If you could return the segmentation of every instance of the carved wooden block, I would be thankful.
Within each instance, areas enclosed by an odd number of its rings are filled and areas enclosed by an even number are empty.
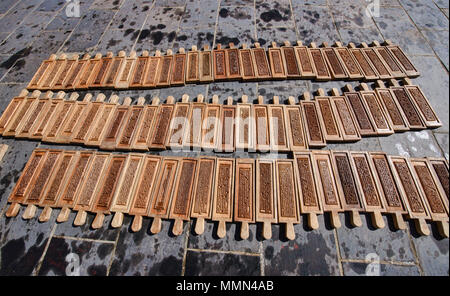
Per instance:
[[[66,82],[69,78],[69,74],[70,74],[72,69],[77,65],[78,58],[78,54],[76,54],[67,59],[67,60],[65,64],[57,74],[56,79],[55,77],[54,83],[52,87],[53,90],[57,90],[66,89]]]
[[[258,104],[254,105],[255,123],[255,150],[263,152],[268,152],[271,146],[270,142],[269,113],[269,109],[268,105],[263,104],[263,99],[261,95],[258,99],[259,100]]]
[[[48,97],[43,99],[48,101],[47,102],[44,107],[45,107],[39,115],[29,134],[30,134],[29,139],[42,139],[46,131],[50,126],[56,116],[57,112],[64,103],[63,96],[64,98],[65,93],[61,92],[55,97],[53,98]]]
[[[93,72],[92,78],[90,82],[89,87],[95,88],[104,87],[104,82],[107,75],[111,66],[112,66],[113,58],[113,54],[110,52],[108,52],[106,57],[104,57],[100,60],[99,64],[96,68],[94,74]]]
[[[300,213],[308,215],[308,226],[312,229],[319,229],[319,223],[316,215],[323,213],[323,208],[321,198],[319,198],[319,189],[314,168],[312,152],[298,152],[294,154],[295,167],[297,174],[297,181],[299,192]]]
[[[209,46],[205,46],[203,51],[200,52],[199,58],[199,73],[200,81],[203,82],[210,82],[214,80],[213,65],[213,55],[211,50],[209,50]]]
[[[271,151],[289,151],[290,149],[286,126],[286,122],[284,106],[279,104],[279,97],[274,95],[273,101],[273,105],[269,105],[268,108],[269,123],[270,147]]]
[[[220,121],[222,110],[222,106],[218,102],[218,97],[213,95],[213,100],[212,104],[208,104],[206,109],[205,118],[202,125],[202,146],[201,144],[203,150],[212,150],[217,149],[220,142],[219,133],[220,135]]]
[[[413,85],[406,85],[405,88],[410,97],[415,104],[426,126],[430,128],[436,128],[442,126],[442,123],[433,109],[428,100],[420,88],[420,87]],[[411,82],[407,79],[408,84]]]
[[[278,223],[286,223],[286,237],[290,240],[295,240],[295,233],[293,228],[293,224],[300,223],[300,216],[298,204],[298,195],[295,169],[293,160],[284,160],[278,159],[276,162],[276,189],[277,195],[278,217]]]
[[[319,118],[318,107],[317,102],[309,100],[309,93],[304,93],[305,100],[301,101],[300,103],[302,107],[302,112],[305,125],[305,129],[306,135],[308,142],[309,147],[326,147],[326,142],[323,130],[324,128]]]
[[[140,122],[137,126],[137,131],[136,136],[132,137],[132,142],[131,149],[136,150],[142,150],[147,151],[150,144],[151,146],[150,139],[157,116],[160,107],[156,105],[160,102],[158,98],[154,98],[152,104],[153,105],[145,105],[141,117],[142,118]]]
[[[235,148],[235,124],[236,110],[236,106],[232,106],[232,99],[230,96],[228,99],[227,105],[223,105],[221,109],[220,122],[220,129],[218,135],[218,139],[219,137],[217,152],[233,152]]]
[[[19,133],[21,129],[25,123],[27,118],[33,110],[39,101],[38,97],[40,93],[39,91],[35,91],[34,93],[23,99],[14,100],[17,102],[22,100],[22,103],[18,104],[18,108],[12,108],[15,106],[11,106],[12,109],[15,109],[11,116],[5,116],[5,120],[6,124],[2,133],[2,137],[12,137]],[[7,114],[11,111],[6,110]]]
[[[311,43],[309,50],[315,67],[317,76],[316,75],[316,80],[321,81],[326,81],[331,80],[331,75],[328,69],[322,50],[316,47],[315,43]]]
[[[183,220],[189,220],[190,216],[191,207],[193,196],[193,188],[196,176],[200,173],[197,169],[198,163],[197,159],[189,159],[185,158],[180,161],[179,170],[175,183],[172,203],[171,204],[169,218],[175,220],[174,226],[172,231],[174,235],[178,235],[182,234],[183,230]]]
[[[144,104],[145,100],[142,96],[138,100],[137,105],[131,107],[129,113],[127,120],[123,122],[124,127],[118,137],[119,141],[117,143],[116,149],[123,150],[131,150],[132,145],[134,141],[134,138],[138,137],[137,134],[139,131],[139,127],[144,115],[145,108]]]
[[[144,70],[142,81],[142,87],[153,88],[154,86],[155,88],[158,81],[158,72],[161,66],[162,59],[161,57],[161,53],[158,49],[154,56],[147,58],[146,66]]]
[[[7,151],[9,146],[6,144],[0,144],[0,163],[3,159],[3,158]]]
[[[28,94],[28,90],[23,89],[19,95],[19,96],[15,97],[11,100],[9,104],[3,112],[0,118],[0,134],[4,134],[3,133],[10,122],[14,120],[15,117],[22,108],[23,105],[26,99],[25,99]]]
[[[236,149],[240,149],[244,150],[253,151],[255,148],[255,121],[253,104],[248,104],[247,101],[248,100],[247,96],[243,95],[242,99],[242,103],[238,103],[236,109],[236,145]]]
[[[41,85],[42,85],[44,80],[51,71],[52,73],[52,68],[54,67],[56,58],[56,55],[52,54],[49,58],[49,59],[43,61],[39,68],[34,75],[30,81],[30,82],[27,87],[27,89],[33,90],[35,89],[39,89]]]
[[[132,201],[128,212],[130,215],[134,215],[134,217],[131,229],[132,231],[136,232],[140,230],[142,226],[142,217],[148,214],[150,208],[152,195],[153,191],[156,186],[156,181],[159,175],[160,168],[161,162],[161,158],[157,156],[147,155],[144,160],[142,167],[142,171],[139,176],[136,185],[136,189],[133,194],[131,199]]]
[[[317,108],[317,112],[319,120],[323,128],[324,137],[327,142],[340,141],[344,140],[340,130],[336,119],[336,115],[332,106],[330,97],[324,96],[324,91],[320,89],[321,91],[318,96],[315,97]]]
[[[237,80],[242,78],[241,65],[242,63],[240,59],[239,49],[235,48],[233,43],[230,43],[230,48],[225,50],[226,54],[227,74],[227,79],[233,80]]]
[[[387,67],[383,62],[379,55],[378,55],[376,51],[371,48],[364,48],[361,50],[363,54],[371,63],[376,70],[378,75],[379,79],[386,79],[393,78],[393,76],[389,71]],[[363,45],[367,46],[364,42]]]
[[[379,78],[378,74],[369,60],[367,60],[361,49],[355,48],[354,49],[354,44],[350,43],[349,46],[349,50],[352,55],[357,62],[359,66],[359,67],[362,71],[365,80],[374,80],[379,79]]]
[[[324,43],[325,48],[321,49],[324,57],[329,69],[331,76],[332,79],[345,79],[349,77],[343,65],[342,61],[337,54],[336,50],[334,48],[328,47],[328,44]]]
[[[213,196],[214,188],[214,183],[216,164],[216,159],[213,157],[203,157],[198,160],[198,173],[193,186],[193,196],[191,212],[191,218],[197,218],[195,229],[196,234],[201,235],[204,231],[204,219],[211,219],[212,213],[211,208]]]
[[[192,46],[192,50],[187,53],[186,80],[185,78],[186,83],[195,83],[200,81],[200,54],[196,46]]]
[[[126,53],[124,51],[120,51],[117,56],[112,58],[111,65],[108,69],[106,73],[102,82],[102,86],[106,88],[114,88],[118,80],[121,69],[124,62]]]
[[[285,66],[286,66],[286,77],[295,79],[301,77],[301,74],[296,54],[294,47],[292,47],[288,41],[285,41],[285,45],[281,47],[281,51]]]
[[[219,224],[217,232],[218,237],[223,238],[226,234],[226,227],[225,222],[231,222],[233,218],[234,181],[235,161],[234,159],[218,158],[216,162],[216,169],[214,183],[214,197],[212,211],[212,221],[219,221]]]
[[[263,222],[263,237],[269,240],[272,236],[271,223],[277,223],[278,221],[277,207],[276,182],[276,161],[269,159],[256,159],[256,193],[255,200],[256,218],[256,222]]]
[[[227,78],[227,74],[228,70],[227,67],[226,54],[225,50],[221,48],[221,44],[217,44],[217,49],[212,51],[213,61],[214,76],[214,80],[217,81],[223,80]]]
[[[145,71],[148,67],[148,65],[147,65],[150,60],[149,56],[148,51],[144,51],[141,56],[137,58],[136,65],[133,71],[131,78],[130,84],[130,88],[142,88],[145,82]]]
[[[364,137],[365,136],[373,136],[377,134],[376,130],[363,101],[362,95],[358,92],[345,92],[344,95],[351,108],[356,119],[360,135]]]
[[[404,114],[399,104],[390,90],[385,87],[383,81],[377,81],[379,88],[376,88],[375,91],[377,95],[378,100],[382,107],[385,113],[390,125],[394,131],[405,131],[409,130],[408,124]]]
[[[194,150],[200,150],[202,146],[202,128],[206,114],[207,104],[203,102],[204,96],[200,94],[197,97],[197,102],[191,103],[191,110],[188,121],[189,123],[188,129],[186,129],[183,142],[185,148],[194,148]]]
[[[390,124],[384,111],[374,91],[369,91],[366,84],[361,84],[365,90],[360,92],[361,97],[366,108],[369,111],[368,114],[376,130],[377,134],[382,135],[389,135],[394,133],[394,131]]]
[[[105,95],[99,94],[94,102],[90,101],[84,106],[82,111],[77,115],[73,114],[74,119],[76,121],[71,129],[67,139],[67,143],[72,143],[83,144],[87,140],[86,137],[91,127],[95,120],[103,111]]]
[[[110,97],[110,98],[108,103],[103,103],[101,108],[98,112],[98,115],[94,119],[86,134],[84,144],[88,146],[100,146],[101,143],[109,125],[112,120],[116,109],[118,104],[117,103],[119,98],[115,95]]]
[[[297,58],[301,76],[303,78],[311,79],[315,79],[317,76],[315,67],[311,54],[309,50],[305,45],[304,47],[301,41],[297,41],[297,46],[295,46],[295,51]]]
[[[430,168],[434,177],[437,182],[436,182],[441,189],[444,193],[445,198],[443,198],[444,204],[446,205],[447,211],[448,213],[449,211],[449,168],[447,160],[443,158],[428,158],[429,164],[430,164]]]
[[[183,98],[181,103],[175,103],[175,109],[174,114],[172,120],[170,121],[170,125],[167,142],[166,146],[171,148],[180,149],[183,147],[184,143],[185,135],[188,130],[189,119],[191,114],[191,106],[189,102],[188,103],[189,96],[183,94]]]
[[[50,71],[46,71],[46,75],[43,79],[41,84],[39,85],[39,89],[43,90],[47,90],[52,89],[59,74],[64,68],[67,62],[67,58],[65,54],[60,55],[57,59],[56,59],[53,66]]]
[[[125,126],[125,124],[128,120],[130,116],[131,111],[131,107],[129,106],[131,102],[131,98],[127,97],[124,101],[122,105],[117,106],[114,111],[114,113],[110,122],[106,129],[106,131],[100,145],[100,149],[110,150],[114,150],[116,147],[120,139],[119,138],[120,135]]]
[[[405,88],[397,86],[395,87],[391,87],[391,90],[401,109],[407,121],[409,129],[414,130],[421,130],[426,128],[425,124],[422,119],[418,110],[412,99],[408,94]]]
[[[243,48],[239,51],[239,55],[241,62],[240,66],[241,66],[242,79],[245,81],[249,81],[256,80],[257,78],[257,71],[256,64],[254,58],[252,54],[252,50],[248,48],[246,44],[243,44]]]
[[[389,53],[388,49],[382,46],[376,41],[374,41],[373,44],[374,45],[373,49],[376,54],[377,54],[389,71],[394,78],[402,78],[406,76],[406,75],[402,70],[402,69],[400,65],[394,57]]]
[[[349,79],[355,80],[364,78],[364,75],[355,58],[351,53],[349,49],[342,46],[341,42],[336,42],[336,46],[335,51],[336,53],[339,57],[348,75]]]
[[[128,88],[131,81],[131,78],[135,68],[137,59],[135,51],[132,51],[129,57],[124,58],[121,67],[118,72],[117,78],[115,84],[115,88],[120,89],[124,89]]]
[[[361,140],[361,135],[359,133],[359,129],[357,125],[357,121],[351,109],[347,100],[343,96],[339,96],[338,92],[335,90],[334,96],[330,98],[331,103],[336,116],[336,120],[343,137],[343,141],[348,142],[352,142]]]
[[[240,235],[242,239],[248,239],[249,235],[248,223],[255,223],[255,196],[254,192],[255,184],[255,161],[251,159],[236,159],[235,186],[234,219],[234,221],[241,222],[241,228]]]
[[[256,72],[256,76],[258,80],[268,79],[272,77],[269,62],[267,57],[266,52],[263,47],[262,49],[259,44],[260,43],[255,43],[255,48],[252,48],[252,54],[255,62]]]
[[[302,113],[302,109],[300,105],[295,105],[295,100],[293,97],[289,97],[289,106],[285,106],[286,119],[287,125],[287,132],[289,140],[290,146],[290,150],[295,152],[296,151],[302,151],[308,149],[308,144],[306,138],[304,127],[303,117]]]
[[[63,83],[64,90],[65,89],[74,89],[78,85],[78,81],[79,81],[86,68],[89,64],[90,55],[89,54],[85,54],[82,59],[77,61],[73,66],[67,76]]]
[[[76,98],[77,98],[79,94],[73,93],[71,97],[67,100],[65,100],[59,104],[54,113],[54,115],[43,132],[42,141],[47,142],[55,142],[61,129],[63,129],[65,122],[69,119],[72,112],[77,106]]]
[[[173,59],[171,75],[170,84],[173,85],[184,85],[185,83],[186,60],[186,54],[184,48],[180,48],[180,53],[174,55]]]
[[[20,127],[17,131],[15,135],[16,138],[27,138],[31,136],[31,132],[36,124],[39,118],[42,114],[41,114],[48,106],[49,102],[49,98],[48,97],[43,99],[39,99],[38,101],[32,110],[28,115],[26,118],[24,118]]]
[[[97,70],[101,63],[102,55],[103,54],[99,53],[95,55],[95,57],[90,59],[86,62],[86,66],[83,68],[83,72],[81,73],[76,85],[75,84],[75,89],[87,89],[92,82],[92,81]]]
[[[170,101],[160,107],[159,110],[150,139],[150,143],[149,148],[152,149],[166,149],[166,139],[168,135],[170,124],[175,107],[173,103],[173,98],[170,98]]]
[[[268,49],[269,62],[272,75],[272,79],[285,79],[287,78],[286,71],[286,66],[284,63],[282,52],[280,48],[278,48],[275,42],[272,42],[272,47]]]
[[[388,50],[391,55],[392,53],[392,57],[395,57],[398,63],[401,67],[404,73],[409,77],[416,77],[420,75],[419,71],[416,69],[410,60],[403,51],[400,47],[391,45],[386,47]]]

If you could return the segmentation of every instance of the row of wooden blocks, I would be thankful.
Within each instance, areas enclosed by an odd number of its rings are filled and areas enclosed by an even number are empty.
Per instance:
[[[92,88],[111,88],[115,89],[164,87],[196,83],[229,80],[241,80],[246,81],[280,79],[312,79],[320,81],[352,79],[367,80],[388,79],[418,76],[420,74],[399,46],[391,45],[389,41],[385,47],[374,41],[371,47],[364,43],[357,49],[352,42],[345,48],[338,41],[332,48],[325,43],[319,49],[313,42],[308,48],[300,42],[294,47],[287,40],[281,48],[275,42],[267,51],[256,43],[254,48],[248,48],[245,44],[242,49],[235,48],[232,43],[224,50],[219,43],[214,51],[206,47],[201,52],[194,46],[187,54],[183,48],[175,55],[170,49],[165,56],[159,51],[152,57],[146,50],[139,58],[134,51],[128,57],[123,50],[115,57],[110,51],[104,58],[100,52],[93,59],[87,53],[80,60],[78,54],[68,57],[64,54],[58,57],[53,55],[43,62],[29,84],[27,89],[50,90],[76,90]]]
[[[52,208],[61,208],[57,222],[67,221],[71,210],[77,212],[74,225],[79,226],[85,224],[88,211],[97,214],[91,226],[95,229],[103,227],[105,215],[115,213],[110,226],[121,227],[125,213],[135,217],[130,228],[135,231],[141,230],[143,217],[153,217],[151,233],[159,233],[162,227],[161,219],[174,219],[173,234],[180,235],[183,231],[183,222],[196,217],[195,233],[200,234],[204,232],[204,219],[219,221],[217,235],[222,238],[226,235],[226,222],[241,222],[240,236],[245,240],[249,235],[249,223],[263,222],[263,238],[271,238],[271,223],[286,223],[286,235],[290,240],[295,238],[293,225],[299,223],[301,214],[307,215],[309,228],[315,229],[319,227],[317,215],[330,212],[332,226],[336,228],[342,226],[338,212],[349,212],[353,226],[362,226],[360,213],[370,213],[374,228],[382,228],[386,226],[381,213],[392,215],[396,229],[406,229],[403,215],[413,220],[419,233],[429,236],[430,230],[425,220],[435,221],[442,236],[448,237],[449,191],[449,163],[444,159],[391,156],[378,152],[310,151],[295,153],[293,159],[280,159],[260,158],[256,159],[203,157],[196,158],[180,157],[163,157],[146,154],[129,153],[125,154],[88,151],[79,151],[35,149],[8,199],[11,204],[6,213],[7,217],[17,216],[21,205],[28,205],[22,217],[29,220],[36,215],[37,206],[43,208],[39,220],[43,223],[51,218]]]
[[[63,99],[65,92],[60,92],[54,98],[52,92],[47,92],[44,98],[39,98],[40,92],[35,90],[29,97],[26,90],[11,101],[0,119],[0,133],[5,137],[35,139],[50,143],[81,144],[107,150],[118,150],[139,151],[172,149],[173,150],[213,150],[219,152],[230,152],[241,150],[266,152],[301,151],[310,148],[325,147],[328,142],[348,142],[357,141],[366,136],[387,135],[402,131],[439,127],[441,122],[425,96],[418,86],[410,85],[409,79],[405,79],[405,86],[400,86],[396,80],[390,81],[396,86],[387,89],[381,81],[377,81],[378,88],[372,90],[363,82],[360,91],[355,91],[347,84],[347,91],[341,96],[337,89],[333,89],[332,96],[327,96],[321,88],[313,101],[308,93],[303,94],[303,99],[296,105],[294,96],[289,98],[289,105],[279,104],[279,97],[274,97],[273,104],[264,104],[261,96],[257,105],[248,103],[248,98],[244,95],[241,102],[233,106],[233,99],[229,97],[226,105],[218,104],[218,97],[214,96],[211,104],[204,103],[202,94],[198,96],[196,102],[189,102],[189,97],[184,95],[181,102],[175,103],[173,97],[168,98],[166,104],[159,105],[159,98],[154,98],[152,105],[144,105],[144,98],[139,98],[136,105],[131,105],[131,98],[125,98],[123,104],[118,104],[118,97],[113,95],[107,103],[103,94],[98,95],[95,101],[91,101],[92,95],[87,94],[82,101],[77,101],[77,93],[72,94],[69,99]]]

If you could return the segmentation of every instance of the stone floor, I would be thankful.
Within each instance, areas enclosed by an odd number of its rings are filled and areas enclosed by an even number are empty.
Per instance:
[[[362,0],[278,0],[272,1],[234,0],[166,0],[104,0],[80,0],[80,18],[67,18],[66,7],[74,4],[75,0],[1,0],[0,5],[0,112],[4,110],[11,98],[24,88],[43,59],[55,52],[101,52],[125,50],[148,51],[174,49],[233,42],[237,45],[258,41],[265,47],[272,41],[299,40],[318,43],[340,41],[344,43],[389,39],[402,46],[423,75],[413,81],[422,87],[445,125],[433,131],[411,132],[379,138],[367,138],[353,145],[331,145],[327,149],[380,150],[396,155],[449,157],[449,5],[448,0],[381,0],[379,16],[368,18],[364,12],[369,2]],[[366,216],[362,228],[350,228],[348,220],[340,230],[330,229],[328,218],[320,217],[320,229],[313,231],[306,229],[303,223],[295,226],[296,241],[286,241],[280,226],[273,226],[273,240],[262,240],[260,225],[251,225],[249,240],[238,239],[239,225],[229,223],[226,239],[218,239],[215,235],[217,224],[207,223],[205,234],[196,236],[191,223],[185,223],[184,235],[174,238],[171,234],[172,222],[164,221],[162,234],[149,235],[150,220],[146,220],[142,231],[133,235],[129,229],[131,221],[128,217],[121,229],[104,228],[95,231],[86,226],[77,229],[70,222],[59,224],[53,219],[47,223],[4,218],[7,199],[33,149],[44,144],[0,138],[0,142],[11,146],[0,165],[0,275],[63,275],[72,270],[75,263],[80,263],[80,275],[365,275],[369,254],[374,253],[381,259],[381,275],[449,275],[449,240],[439,238],[433,225],[433,235],[420,238],[412,228],[405,231],[393,231],[391,220],[385,229],[374,230]],[[319,87],[329,90],[333,87],[344,87],[344,82],[314,83],[307,81],[280,81],[255,83],[218,83],[154,90],[118,92],[120,98],[144,96],[148,101],[155,96],[163,98],[172,95],[179,99],[184,92],[193,97],[200,93],[209,99],[217,93],[223,101],[228,95],[237,100],[243,93],[254,99],[258,94],[269,98],[278,94],[283,101],[290,95],[298,96],[305,91],[316,91]],[[79,261],[70,260],[70,253],[78,254]]]

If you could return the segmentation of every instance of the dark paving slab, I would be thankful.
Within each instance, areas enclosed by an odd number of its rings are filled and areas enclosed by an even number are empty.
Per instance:
[[[439,238],[435,235],[426,236],[422,236],[418,237],[414,232],[412,241],[415,247],[421,265],[425,274],[429,276],[441,275],[449,275],[449,239],[443,239]],[[432,230],[434,235],[438,231],[433,224]]]
[[[95,0],[90,7],[90,9],[102,9],[115,10],[119,8],[125,0]]]
[[[114,245],[107,243],[100,243],[89,241],[79,241],[61,238],[52,238],[38,274],[41,276],[65,276],[69,275],[92,276],[107,276],[107,269],[110,263]]]
[[[291,0],[293,6],[301,6],[299,5],[306,6],[312,5],[317,6],[326,6],[328,5],[328,1],[326,0]]]
[[[449,6],[449,1],[447,0],[434,0],[434,3],[440,8],[447,8],[448,10]]]
[[[41,4],[43,0],[30,0],[28,1],[22,1],[15,6],[10,9],[7,14],[0,19],[0,28],[2,28],[0,31],[4,31],[11,32],[24,20],[27,15],[36,10],[37,6]]]
[[[375,28],[375,25],[373,21],[372,16],[368,13],[366,13],[368,4],[356,1],[351,1],[351,3],[339,4],[331,9],[332,14],[334,18],[335,23],[338,29],[347,28]]]
[[[449,32],[447,31],[424,30],[423,30],[422,31],[422,32],[427,39],[433,49],[436,53],[443,64],[444,64],[448,72],[449,66],[449,52],[448,48],[449,40]]]
[[[213,25],[212,27],[198,28],[186,28],[182,27],[177,31],[175,39],[173,45],[174,50],[177,50],[182,47],[187,51],[191,49],[193,45],[197,46],[198,50],[202,50],[204,45],[209,45],[210,48],[212,48],[214,40],[214,33],[215,29]]]
[[[255,16],[257,28],[280,27],[292,27],[294,24],[294,20],[292,16],[291,6],[289,0],[282,0],[280,1],[255,1],[255,7],[256,9]]]
[[[255,34],[256,34],[254,26],[243,26],[239,25],[223,25],[217,28],[215,43],[215,45],[219,44],[219,43],[223,45],[223,47],[227,47],[230,42],[234,43],[235,46],[240,47],[245,43],[249,45],[257,41]]]
[[[181,101],[182,96],[186,93],[189,97],[189,101],[196,101],[197,95],[202,94],[205,98],[206,96],[207,85],[186,84],[188,85],[183,86],[167,88],[160,89],[159,96],[162,99],[166,99],[168,95],[169,96],[173,96],[174,97],[176,101]]]
[[[380,43],[384,41],[384,39],[382,35],[378,29],[373,27],[367,28],[343,28],[339,29],[339,33],[341,37],[341,40],[344,46],[351,42],[358,46],[361,42],[365,42],[368,44],[372,43],[372,41],[376,40],[380,42]]]
[[[278,84],[259,83],[258,88],[258,95],[262,95],[267,103],[272,103],[273,96],[279,96],[280,100],[280,103],[284,104],[288,104],[288,100],[289,96],[294,96],[297,102],[299,101],[300,97],[304,92],[309,91],[308,85],[306,82],[299,80],[292,80],[288,81],[285,81]]]
[[[434,136],[439,145],[443,152],[445,157],[446,157],[448,161],[449,157],[449,134],[438,133],[434,133]]]
[[[29,52],[30,48],[26,48],[20,52],[24,53],[23,55],[18,54],[17,56],[22,56],[18,59],[17,59],[12,68],[8,72],[2,79],[1,82],[6,82],[6,83],[10,82],[19,83],[28,83],[31,79],[38,68],[44,59],[48,58],[48,54],[42,54],[29,56],[25,54]]]
[[[234,101],[240,100],[242,95],[248,95],[249,99],[256,98],[256,83],[227,82],[216,82],[209,85],[208,94],[208,100],[212,98],[213,95],[217,94],[219,96],[219,100],[222,104],[226,101],[228,96],[233,97]]]
[[[95,49],[96,52],[100,52],[105,55],[109,51],[113,52],[114,55],[117,55],[119,51],[124,50],[128,55],[136,42],[138,38],[138,31],[131,33],[132,29],[122,30],[109,30],[105,31],[101,39],[97,45]]]
[[[226,6],[253,6],[254,4],[254,0],[219,0],[220,4],[221,7]]]
[[[431,1],[425,0],[400,0],[400,2],[411,18],[418,27],[421,28],[448,30],[449,26],[448,18],[444,16],[436,5],[436,4]],[[448,7],[448,0],[447,5]]]
[[[154,3],[155,7],[180,7],[185,5],[186,1],[187,0],[155,0]]]
[[[44,0],[41,4],[37,9],[37,11],[39,11],[52,12],[61,10],[66,4],[66,1],[62,0]]]
[[[376,275],[385,276],[420,276],[420,272],[417,266],[409,266],[391,265],[379,264],[379,273]],[[349,276],[367,276],[366,271],[368,271],[370,276],[372,275],[371,266],[366,263],[342,262],[343,267],[344,275]]]
[[[163,221],[162,232],[156,235],[149,233],[152,220],[145,218],[143,222],[143,226],[140,232],[134,233],[130,232],[131,217],[124,218],[124,224],[121,229],[119,238],[110,272],[110,275],[171,275],[169,276],[181,275],[182,271],[182,262],[184,253],[185,237],[188,227],[188,222],[184,226],[184,231],[182,235],[175,237],[171,234],[171,221]]]
[[[418,132],[409,132],[398,134],[391,135],[390,137],[384,137],[379,139],[382,150],[392,155],[400,155],[412,157],[421,157],[425,156],[436,157],[442,157],[442,152],[431,131],[427,130]]]
[[[293,44],[296,44],[297,38],[295,27],[276,27],[263,28],[257,27],[257,40],[262,47],[267,47],[271,46],[271,42],[276,42],[279,46],[284,45],[284,41],[289,41]]]
[[[31,54],[45,55],[49,56],[54,53],[57,53],[58,51],[64,43],[66,39],[70,36],[70,31],[41,31],[34,41],[31,45],[32,50]]]
[[[190,276],[256,276],[260,275],[260,260],[259,256],[251,256],[230,254],[202,252],[188,251],[186,257],[185,275]]]
[[[0,14],[3,14],[8,12],[12,7],[16,5],[19,1],[15,0],[4,0],[6,1],[1,1],[0,6]]]
[[[230,25],[234,25],[240,27],[249,27],[255,24],[254,19],[254,11],[253,7],[222,7],[219,11],[218,26],[219,28],[223,26]]]
[[[186,3],[185,11],[182,17],[180,25],[183,28],[198,28],[214,26],[216,22],[218,6],[218,2],[216,1],[189,0]]]
[[[117,12],[111,25],[111,28],[116,29],[130,29],[139,30],[144,23],[151,7],[151,4],[148,4],[131,1],[126,1]]]

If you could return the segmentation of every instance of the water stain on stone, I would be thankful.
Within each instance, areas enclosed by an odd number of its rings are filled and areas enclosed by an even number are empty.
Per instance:
[[[279,12],[280,11],[276,10],[272,9],[272,10],[267,11],[261,14],[260,17],[264,22],[271,22],[272,20],[278,22],[280,22],[283,18]]]
[[[12,56],[2,63],[0,64],[0,68],[8,69],[12,67],[16,62],[18,60],[22,58],[26,57],[31,53],[32,47],[28,47],[23,49],[22,49],[13,54]]]
[[[110,254],[111,252],[111,246],[107,244],[101,244],[98,248],[97,253],[100,259],[103,260],[107,257],[106,256]]]
[[[88,267],[87,270],[88,275],[93,276],[102,276],[106,275],[107,271],[107,267],[104,265],[92,265]]]
[[[219,11],[219,13],[220,17],[224,18],[228,17],[229,11],[227,9],[223,8]]]
[[[182,264],[182,260],[176,258],[172,255],[170,256],[165,258],[160,262],[152,267],[149,272],[149,275],[161,275],[165,276],[174,275],[180,275],[181,271]]]

